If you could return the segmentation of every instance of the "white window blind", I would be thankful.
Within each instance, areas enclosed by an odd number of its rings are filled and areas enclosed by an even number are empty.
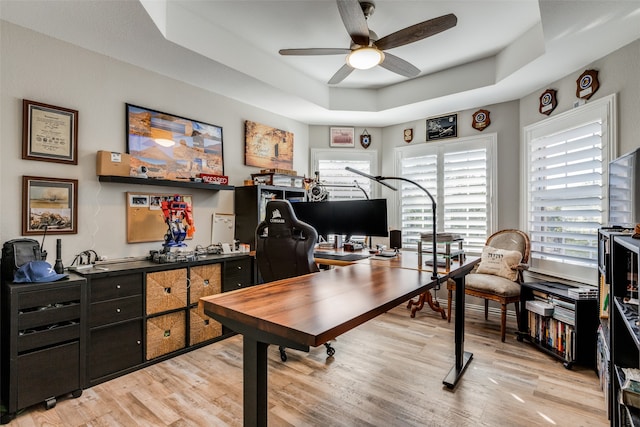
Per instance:
[[[524,128],[525,152],[525,183],[526,209],[524,218],[531,243],[530,270],[562,278],[590,284],[597,284],[597,231],[604,223],[607,216],[607,188],[606,175],[608,162],[615,154],[615,95],[611,95]]]
[[[529,171],[529,231],[531,242],[531,259],[547,260],[562,264],[571,264],[595,267],[597,262],[597,229],[603,225],[603,163],[602,144],[601,140],[602,124],[601,119],[556,134],[533,139],[529,145],[530,154]]]
[[[377,150],[363,151],[345,151],[338,149],[311,149],[312,177],[317,171],[320,182],[329,194],[328,200],[365,199],[367,196],[372,199],[378,197],[378,189],[372,186],[372,181],[362,176],[350,172],[344,169],[348,166],[371,175],[378,175]]]
[[[398,175],[416,182],[429,191],[436,200],[437,231],[457,233],[463,235],[465,252],[472,254],[479,254],[491,229],[492,219],[495,215],[490,202],[494,191],[492,174],[496,171],[491,153],[495,151],[496,137],[495,133],[480,137],[463,138],[456,142],[444,142],[396,150]],[[416,248],[420,233],[432,231],[432,208],[431,199],[419,188],[403,181],[398,197],[403,243],[404,248]]]

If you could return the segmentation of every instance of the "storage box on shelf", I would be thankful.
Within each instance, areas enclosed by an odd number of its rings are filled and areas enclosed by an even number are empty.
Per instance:
[[[76,398],[82,394],[85,371],[85,341],[84,334],[85,322],[82,306],[85,297],[86,279],[72,274],[69,279],[61,282],[39,283],[3,284],[2,299],[3,352],[2,363],[2,393],[3,413],[0,420],[2,424],[10,422],[19,410],[38,403],[44,402],[47,409],[55,406],[57,397],[70,393]]]
[[[596,336],[598,325],[598,306],[597,295],[585,294],[591,298],[576,298],[585,293],[576,293],[576,288],[566,284],[551,282],[539,282],[537,283],[523,283],[521,287],[521,310],[519,340],[525,339],[537,346],[544,351],[563,361],[565,367],[569,369],[576,363],[590,367],[595,368],[596,352]]]

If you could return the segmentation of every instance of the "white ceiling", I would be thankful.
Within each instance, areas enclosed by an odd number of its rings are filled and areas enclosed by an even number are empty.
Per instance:
[[[462,1],[456,0],[374,0],[377,7],[368,22],[369,28],[382,37],[408,26],[452,12],[458,17],[457,27],[389,52],[410,62],[422,71],[418,77],[409,80],[379,67],[364,71],[356,70],[340,84],[331,86],[326,83],[344,63],[344,55],[326,56],[280,56],[278,49],[319,47],[348,48],[350,41],[339,14],[335,0],[231,0],[190,1],[186,0],[0,0],[0,18],[51,36],[305,123],[332,125],[384,126],[421,119],[433,115],[479,107],[520,98],[569,74],[640,37],[640,0],[577,1],[535,0]]]

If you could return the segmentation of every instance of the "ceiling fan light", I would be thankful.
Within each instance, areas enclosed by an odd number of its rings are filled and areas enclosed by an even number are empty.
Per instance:
[[[377,49],[370,47],[364,47],[352,51],[347,57],[346,61],[351,67],[362,70],[370,69],[379,64],[384,60],[384,53]]]

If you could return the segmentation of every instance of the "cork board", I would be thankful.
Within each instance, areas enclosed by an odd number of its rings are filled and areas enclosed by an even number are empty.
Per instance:
[[[126,195],[127,239],[127,243],[152,242],[164,242],[164,237],[168,229],[167,225],[165,222],[160,203],[164,200],[173,200],[176,194],[147,193],[135,192],[137,193],[127,192]],[[191,195],[177,194],[184,201],[193,207]],[[187,236],[186,240],[191,239]]]

